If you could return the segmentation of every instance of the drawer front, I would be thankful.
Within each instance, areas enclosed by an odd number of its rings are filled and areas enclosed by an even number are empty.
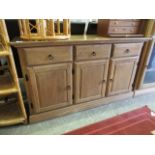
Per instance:
[[[143,47],[143,43],[128,43],[126,44],[114,44],[113,52],[112,56],[115,57],[119,57],[134,56],[139,56],[142,48]]]
[[[61,62],[65,62],[72,61],[73,57],[72,56],[72,46],[57,46],[53,47],[45,47],[29,48],[25,48],[24,50],[26,57],[26,61],[28,65],[32,65],[47,64]]]
[[[78,60],[88,60],[99,59],[108,58],[110,57],[111,49],[111,44],[105,44],[103,45],[79,45],[74,48],[76,48],[75,55],[75,59]]]
[[[119,34],[123,34],[121,33],[125,34],[123,33],[128,34],[134,34],[138,32],[138,27],[109,27],[108,33]]]
[[[113,27],[113,26],[117,27],[115,26],[130,26],[128,27],[132,26],[130,27],[137,26],[135,27],[139,26],[140,22],[141,21],[137,21],[125,20],[110,20],[110,21],[109,25]]]

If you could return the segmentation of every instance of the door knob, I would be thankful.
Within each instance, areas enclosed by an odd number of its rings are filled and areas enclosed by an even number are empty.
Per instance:
[[[102,80],[102,83],[105,83],[106,81],[107,80]]]

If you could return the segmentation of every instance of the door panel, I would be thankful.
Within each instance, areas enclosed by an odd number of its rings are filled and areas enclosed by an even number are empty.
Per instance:
[[[108,66],[109,62],[108,60],[97,60],[99,61],[95,61],[79,62],[75,63],[75,102],[78,103],[88,101],[95,99],[101,98],[105,96],[106,83],[107,79]]]
[[[136,70],[137,66],[137,63],[138,57],[132,57],[128,58],[120,58],[116,59],[116,58],[111,59],[110,66],[110,73],[109,73],[107,93],[108,96],[117,94],[121,93],[130,92],[132,90],[132,86],[135,75]]]
[[[34,105],[34,109],[36,112],[40,112],[49,110],[54,109],[72,104],[72,65],[68,63],[64,63],[66,64],[61,64],[42,66],[32,67],[28,68],[29,77],[30,81],[33,105]]]

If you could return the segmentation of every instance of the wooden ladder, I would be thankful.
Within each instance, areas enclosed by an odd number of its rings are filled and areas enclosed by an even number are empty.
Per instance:
[[[17,124],[26,122],[27,117],[24,105],[21,91],[18,79],[14,61],[13,56],[11,49],[9,45],[9,39],[6,26],[4,20],[0,20],[0,59],[4,58],[6,59],[8,64],[8,68],[10,72],[10,74],[6,75],[0,75],[0,100],[2,97],[6,97],[10,95],[15,95],[16,99],[17,99],[15,103],[6,103],[0,104],[0,126],[5,126]]]

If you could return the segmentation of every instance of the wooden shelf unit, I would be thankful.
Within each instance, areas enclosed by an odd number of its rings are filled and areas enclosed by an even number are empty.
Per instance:
[[[9,75],[8,76],[4,76],[0,77],[0,95],[7,95],[13,93],[17,93],[18,92],[18,88],[17,88]]]
[[[10,103],[12,104],[1,105],[0,108],[0,127],[2,126],[15,125],[13,124],[23,123],[25,120],[25,118],[24,118],[22,113],[21,112],[20,108],[18,107],[17,103]]]
[[[4,73],[0,75],[0,98],[5,97],[7,97],[12,94],[16,94],[17,102],[9,104],[4,102],[4,104],[0,104],[0,127],[3,126],[14,125],[19,123],[23,123],[26,121],[27,117],[24,105],[20,88],[16,70],[14,61],[11,49],[9,45],[9,38],[8,36],[6,27],[5,22],[4,20],[0,20],[0,59],[5,57],[8,65],[9,72],[8,75],[5,71]],[[3,66],[1,68],[3,71]]]
[[[0,57],[4,56],[8,56],[9,54],[9,52],[7,51],[0,51]]]

